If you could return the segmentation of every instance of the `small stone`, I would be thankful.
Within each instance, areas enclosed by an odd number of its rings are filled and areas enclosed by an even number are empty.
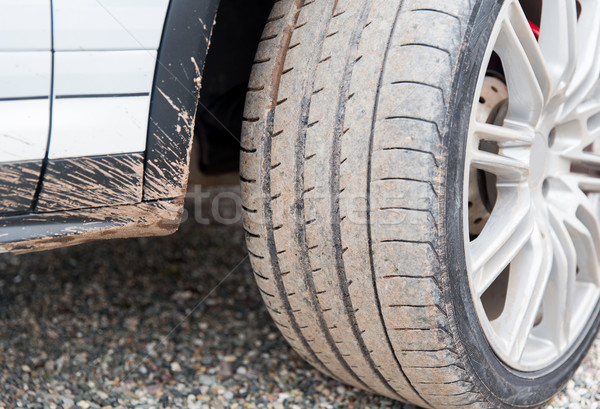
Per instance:
[[[78,402],[77,401],[77,406],[78,406],[82,409],[88,409],[92,406],[91,405],[88,401],[83,400]]]
[[[51,329],[49,329],[46,331],[46,335],[51,339],[55,340],[59,338],[59,336],[57,332]]]
[[[133,317],[129,317],[125,319],[124,323],[124,327],[129,330],[132,331],[136,331],[137,327],[139,323],[139,318],[134,316]]]
[[[47,372],[53,372],[55,368],[55,365],[53,360],[49,360],[44,363],[44,370]]]
[[[247,373],[247,368],[243,366],[241,366],[236,369],[236,373],[239,375],[246,375]]]
[[[226,355],[223,359],[225,362],[232,363],[236,361],[237,359],[237,357],[233,355]]]
[[[233,372],[232,371],[231,364],[227,362],[221,362],[219,365],[219,375],[224,378],[228,378],[232,376]]]
[[[212,386],[214,385],[216,380],[214,376],[205,375],[201,375],[199,378],[199,382],[201,385],[208,386]]]
[[[172,372],[180,372],[182,369],[179,363],[175,361],[171,363],[170,368]]]
[[[31,368],[27,365],[22,365],[21,368],[23,372],[31,372]]]
[[[64,398],[62,401],[62,405],[64,409],[69,409],[73,407],[75,403],[74,403],[73,399],[68,398]]]

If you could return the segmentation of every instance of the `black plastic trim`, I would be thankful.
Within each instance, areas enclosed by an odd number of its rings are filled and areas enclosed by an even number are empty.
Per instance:
[[[96,98],[109,98],[132,97],[143,97],[148,96],[151,94],[143,91],[139,93],[128,93],[106,94],[84,94],[62,95],[58,95],[54,97],[57,99],[73,99]]]
[[[42,160],[5,163],[0,164],[0,215],[28,212],[31,208],[38,183],[42,166]]]
[[[25,97],[14,97],[0,98],[0,102],[20,101],[37,100],[46,100],[50,98],[50,96],[27,96]]]
[[[90,208],[142,202],[143,153],[129,153],[88,157],[80,157],[64,159],[49,159],[47,165],[42,187],[39,195],[35,212],[42,213],[63,210]]]
[[[165,235],[173,233],[179,225],[183,211],[183,201],[178,199],[90,209],[81,209],[51,213],[11,216],[0,219],[0,253],[9,252],[17,254],[50,249],[80,244],[93,240]]]
[[[189,159],[193,137],[193,125],[198,103],[202,72],[219,3],[219,0],[173,0],[169,7],[158,56],[151,102],[145,165],[143,200],[147,201],[184,196],[188,178]]]

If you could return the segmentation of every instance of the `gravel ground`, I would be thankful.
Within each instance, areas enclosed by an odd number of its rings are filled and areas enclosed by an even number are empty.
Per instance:
[[[190,217],[178,233],[170,237],[111,241],[23,256],[0,255],[0,406],[43,408],[156,408],[287,408],[415,408],[366,394],[325,377],[302,361],[280,336],[263,306],[246,257],[240,224],[226,225],[216,223],[200,226]],[[600,346],[598,342],[573,380],[548,408],[597,408],[600,400]],[[232,201],[225,201],[219,210],[222,215],[233,214]],[[211,213],[211,207],[203,206],[204,214]],[[194,206],[188,205],[191,215]]]

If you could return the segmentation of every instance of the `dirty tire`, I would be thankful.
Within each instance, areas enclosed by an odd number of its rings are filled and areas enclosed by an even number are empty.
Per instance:
[[[481,59],[501,1],[445,0],[277,0],[258,48],[247,99],[243,129],[241,168],[244,220],[247,242],[256,280],[267,307],[285,338],[305,360],[327,375],[367,391],[424,407],[447,408],[536,407],[549,399],[570,378],[594,336],[584,340],[564,364],[541,373],[519,373],[504,366],[488,346],[474,312],[465,271],[461,212],[464,141]]]

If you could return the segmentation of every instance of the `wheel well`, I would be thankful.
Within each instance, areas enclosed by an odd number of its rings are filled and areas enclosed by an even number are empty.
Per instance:
[[[239,163],[239,144],[245,96],[254,58],[259,41],[273,4],[273,0],[221,0],[219,7],[203,74],[201,93],[195,124],[195,141],[199,146],[199,160],[191,166],[199,165],[201,171],[206,174],[218,174],[237,170]]]
[[[539,26],[541,21],[541,16],[542,0],[520,0],[520,3],[528,19],[532,22]]]

